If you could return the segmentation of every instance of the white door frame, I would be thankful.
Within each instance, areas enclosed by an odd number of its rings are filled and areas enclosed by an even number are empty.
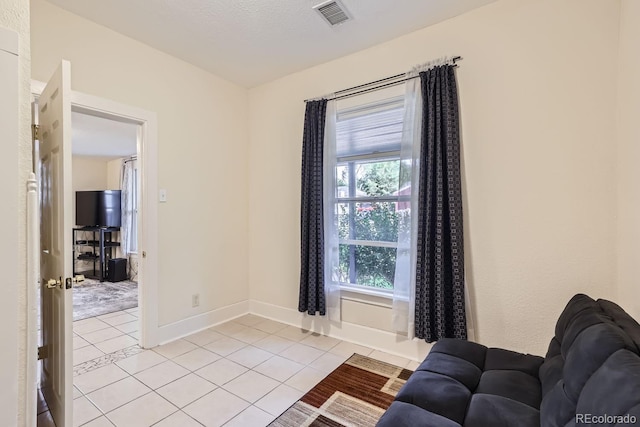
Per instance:
[[[139,345],[144,348],[150,348],[159,344],[158,312],[158,209],[156,196],[158,192],[158,158],[157,117],[156,113],[95,96],[71,90],[72,111],[88,114],[117,121],[140,125],[141,130],[137,148],[141,181],[141,201],[138,216],[138,280],[141,285],[138,296],[140,330]],[[44,89],[45,83],[33,80],[31,84],[32,95],[37,99]],[[35,307],[35,301],[28,301],[29,307]]]

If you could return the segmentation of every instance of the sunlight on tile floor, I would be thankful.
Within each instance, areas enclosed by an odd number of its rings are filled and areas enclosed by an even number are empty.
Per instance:
[[[142,350],[135,344],[138,336],[137,308],[74,322],[74,426],[101,427],[105,426],[176,427],[203,426],[243,426],[260,427],[268,424],[355,352],[415,370],[417,363],[403,358],[307,331],[253,315],[247,315],[150,350]],[[54,426],[43,401],[38,406],[38,427]]]

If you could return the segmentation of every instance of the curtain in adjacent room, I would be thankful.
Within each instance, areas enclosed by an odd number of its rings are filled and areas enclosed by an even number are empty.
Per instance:
[[[122,217],[121,232],[122,236],[121,241],[121,248],[123,255],[127,257],[132,251],[135,246],[136,233],[134,229],[134,217],[135,213],[134,206],[134,198],[135,192],[133,191],[135,183],[134,175],[135,167],[134,165],[135,161],[124,161],[122,167],[121,213]]]
[[[324,177],[324,141],[327,103],[327,99],[306,102],[302,154],[301,207],[301,248],[300,271],[299,311],[314,315],[318,312],[321,316],[326,314],[326,304],[324,282],[324,250],[324,216],[323,207],[324,187],[323,183]]]
[[[421,138],[418,201],[416,247],[415,336],[430,342],[447,337],[467,339],[465,308],[462,194],[461,187],[459,119],[457,87],[453,65],[442,65],[420,73],[422,100],[422,125]]]

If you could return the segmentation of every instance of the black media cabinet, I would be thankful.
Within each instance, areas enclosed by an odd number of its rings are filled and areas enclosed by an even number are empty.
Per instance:
[[[120,227],[81,227],[73,229],[73,276],[79,275],[83,275],[88,278],[103,281],[108,280],[109,260],[115,258],[116,248],[120,246],[120,242],[116,240]]]

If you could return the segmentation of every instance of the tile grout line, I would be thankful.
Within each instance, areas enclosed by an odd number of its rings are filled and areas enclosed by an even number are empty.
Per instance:
[[[215,326],[198,332],[199,333],[210,330],[221,336],[211,341],[202,344],[190,341],[186,337],[180,338],[194,347],[191,349],[168,357],[154,349],[147,350],[138,348],[136,352],[117,359],[108,359],[104,360],[105,364],[86,371],[78,375],[83,375],[101,367],[113,364],[126,373],[126,377],[112,383],[103,386],[91,391],[89,394],[131,377],[151,390],[117,407],[112,409],[107,413],[102,412],[92,400],[78,388],[76,387],[80,395],[76,398],[84,397],[102,414],[110,421],[107,414],[112,412],[153,392],[177,410],[162,419],[155,422],[154,425],[157,424],[179,412],[181,412],[199,424],[201,423],[183,410],[197,401],[220,389],[248,404],[249,405],[224,423],[227,424],[251,407],[272,417],[275,415],[255,405],[259,401],[279,387],[285,385],[304,395],[309,390],[303,391],[285,383],[306,368],[316,371],[325,379],[332,371],[327,372],[316,368],[312,366],[314,362],[327,355],[332,355],[336,357],[343,358],[342,354],[330,352],[336,347],[342,343],[350,343],[346,341],[333,338],[336,342],[325,349],[313,346],[302,342],[312,336],[321,337],[326,335],[309,333],[303,333],[304,336],[298,340],[292,339],[286,336],[277,335],[292,326],[286,325],[271,332],[257,328],[256,326],[265,321],[279,323],[268,318],[263,321],[247,325],[233,320],[222,324],[223,325],[231,323],[244,327],[242,330],[230,330],[226,328],[227,331],[218,329]],[[201,379],[214,386],[214,389],[180,407],[173,403],[158,392],[158,390],[184,378],[192,374]],[[257,374],[277,383],[276,385],[265,392],[252,402],[226,389],[224,386],[250,372]],[[156,367],[161,364],[165,363],[169,361],[185,369],[187,373],[155,388],[149,386],[137,378],[136,375]],[[226,360],[242,367],[245,371],[239,374],[219,385],[207,379],[196,372],[222,360]],[[277,379],[256,370],[256,368],[273,359],[276,356],[299,364],[304,367],[288,376],[283,380]],[[152,351],[156,354],[164,358],[165,360],[134,373],[130,373],[116,364],[119,361],[142,353],[146,351]],[[201,366],[194,370],[175,361],[175,359],[197,350],[203,350],[212,353],[220,358]],[[250,367],[228,358],[236,353],[249,348],[251,347],[269,354],[267,358]],[[304,363],[299,362],[282,355],[286,350],[297,344],[316,350],[321,353],[311,360]],[[241,342],[243,346],[229,353],[225,356],[207,348],[207,346],[224,339],[232,339]],[[254,345],[261,341],[269,338],[278,338],[291,342],[291,344],[282,349],[274,351],[262,348]],[[248,342],[242,339],[236,337],[244,332],[251,334],[254,330],[266,335],[264,337]],[[110,353],[90,361],[83,363],[90,363],[105,356],[109,356],[114,353]],[[116,338],[126,335],[131,336],[127,333],[124,333]],[[109,325],[109,327],[117,328],[117,326]],[[130,349],[126,348],[115,352],[125,350]],[[84,339],[82,335],[77,335]],[[129,348],[135,348],[135,345]]]

